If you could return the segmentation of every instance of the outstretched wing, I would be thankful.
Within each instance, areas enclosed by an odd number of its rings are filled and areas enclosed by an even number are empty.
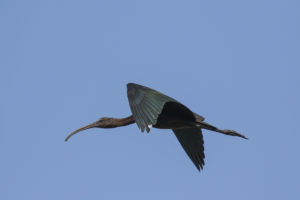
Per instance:
[[[176,129],[172,129],[175,134],[177,138],[187,154],[199,171],[200,171],[201,168],[202,170],[205,163],[204,160],[205,156],[204,151],[204,144],[203,137],[201,129],[196,127],[191,127],[193,128]]]
[[[186,107],[174,99],[154,90],[147,87],[132,83],[128,83],[127,86],[127,93],[131,111],[136,122],[142,133],[145,129],[149,133],[151,126],[156,124],[158,118],[167,102],[174,102],[176,109],[180,109],[181,112],[194,117],[192,112]]]
[[[127,93],[131,111],[132,111],[133,116],[138,126],[141,130],[143,133],[146,128],[147,133],[148,132],[149,132],[152,125],[156,124],[159,115],[163,109],[165,103],[168,102],[177,102],[177,101],[159,92],[154,90],[147,87],[132,83],[128,83],[127,86]]]

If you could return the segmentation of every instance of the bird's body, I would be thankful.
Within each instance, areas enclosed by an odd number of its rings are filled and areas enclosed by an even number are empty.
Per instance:
[[[204,164],[204,151],[202,131],[201,129],[207,129],[228,135],[237,136],[247,139],[246,137],[232,130],[221,130],[205,122],[202,116],[192,112],[191,110],[176,100],[150,88],[129,82],[127,85],[127,93],[132,114],[131,116],[124,118],[109,118],[105,117],[91,124],[81,128],[73,132],[64,140],[67,141],[71,136],[80,131],[95,127],[102,128],[112,128],[129,125],[129,124],[136,123],[143,133],[145,129],[148,133],[152,127],[162,129],[172,129],[177,138],[186,152],[197,168],[199,170],[203,168]]]

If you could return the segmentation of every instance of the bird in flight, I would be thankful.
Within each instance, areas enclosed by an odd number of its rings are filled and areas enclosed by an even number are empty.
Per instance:
[[[65,140],[66,141],[75,134],[81,131],[92,128],[113,128],[130,125],[131,124],[136,123],[139,128],[143,133],[146,129],[148,133],[152,127],[162,129],[172,129],[175,135],[185,151],[196,167],[200,171],[203,167],[205,163],[204,160],[205,156],[204,151],[204,144],[202,132],[202,129],[205,129],[232,136],[237,136],[246,139],[248,138],[236,131],[225,129],[221,130],[212,125],[204,122],[204,117],[193,112],[187,107],[176,100],[153,89],[133,83],[127,83],[127,94],[132,115],[124,118],[114,118],[104,117],[95,122],[76,130],[67,136]]]

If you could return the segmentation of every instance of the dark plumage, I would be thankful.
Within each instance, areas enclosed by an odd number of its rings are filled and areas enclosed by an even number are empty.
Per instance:
[[[237,136],[247,139],[246,137],[232,130],[221,130],[205,122],[203,117],[193,112],[188,108],[176,100],[150,88],[129,82],[127,85],[127,93],[131,111],[133,115],[125,118],[115,119],[117,118],[103,118],[87,126],[81,128],[73,132],[64,140],[67,141],[71,136],[80,131],[95,127],[102,128],[112,128],[129,125],[135,122],[142,132],[146,131],[149,132],[151,127],[163,129],[172,129],[177,138],[187,154],[197,168],[199,170],[203,168],[205,155],[204,153],[203,138],[201,129],[203,128],[228,135]]]

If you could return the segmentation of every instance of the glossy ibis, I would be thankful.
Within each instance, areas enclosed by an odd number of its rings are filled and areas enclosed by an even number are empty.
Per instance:
[[[73,135],[80,131],[92,128],[114,128],[131,124],[136,123],[143,133],[145,131],[149,132],[151,127],[163,129],[172,129],[175,135],[187,154],[199,171],[203,169],[205,156],[204,151],[204,143],[202,133],[202,129],[206,129],[228,135],[241,137],[247,139],[244,135],[238,133],[232,130],[221,130],[205,122],[203,117],[193,112],[184,105],[174,99],[147,87],[132,83],[128,83],[127,86],[127,93],[130,107],[132,114],[131,116],[124,118],[112,118],[104,117],[93,123],[83,127],[71,133],[65,140],[66,141]]]

